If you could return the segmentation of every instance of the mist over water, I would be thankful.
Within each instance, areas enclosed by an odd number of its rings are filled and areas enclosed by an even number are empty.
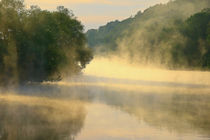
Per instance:
[[[119,58],[95,58],[87,67],[80,76],[64,79],[63,81],[54,83],[46,82],[41,84],[35,83],[23,86],[8,93],[5,91],[0,94],[0,140],[25,140],[29,139],[36,140],[36,139],[43,140],[47,139],[58,140],[116,140],[128,140],[132,139],[137,140],[206,140],[210,139],[210,93],[209,72],[191,71],[172,71],[160,68],[148,66],[147,67],[128,62]]]
[[[157,67],[153,65],[143,65],[128,61],[128,59],[121,59],[118,57],[114,57],[106,58],[100,57],[93,60],[90,65],[86,66],[88,67],[84,70],[85,75],[89,75],[101,77],[129,80],[134,80],[139,81],[137,80],[148,82],[157,82],[172,83],[195,84],[193,85],[199,84],[204,86],[208,86],[210,83],[209,75],[210,77],[210,72],[200,71],[181,71],[169,70],[166,68],[161,67]]]
[[[63,6],[58,6],[56,11],[41,10],[38,6],[25,7],[23,0],[0,0],[0,129],[0,140],[210,140],[210,72],[198,70],[210,70],[210,0],[171,0],[166,4],[158,4],[139,12],[135,15],[121,21],[116,20],[96,29],[92,29],[84,33],[84,27],[71,10],[69,10]],[[88,0],[79,2],[84,6]],[[187,69],[195,70],[199,71],[187,71]],[[183,69],[174,71],[170,69]]]

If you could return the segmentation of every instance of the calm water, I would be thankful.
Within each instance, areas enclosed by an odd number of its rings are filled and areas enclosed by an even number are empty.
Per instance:
[[[35,84],[22,87],[14,92],[10,92],[9,95],[4,92],[0,95],[0,140],[210,140],[210,87],[206,85],[166,82],[162,82],[130,80],[122,80],[87,76],[66,82],[55,83]]]

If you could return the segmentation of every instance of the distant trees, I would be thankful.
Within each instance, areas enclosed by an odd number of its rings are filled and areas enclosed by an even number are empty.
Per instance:
[[[187,38],[186,43],[183,50],[186,58],[188,62],[189,66],[193,67],[197,67],[210,68],[210,42],[208,42],[208,36],[210,35],[208,30],[210,29],[210,9],[206,9],[201,12],[194,15],[187,19],[184,25],[184,27],[182,31],[182,34]]]
[[[90,30],[86,33],[89,46],[97,50],[99,47],[99,54],[112,52],[110,53],[121,56],[125,56],[132,61],[143,64],[155,65],[167,67],[170,69],[210,69],[210,28],[209,30],[210,22],[210,4],[210,0],[174,0],[169,2],[166,4],[158,4],[145,10],[144,12],[139,12],[133,17],[120,21],[111,22],[104,26],[103,26],[96,30]]]
[[[26,82],[31,81],[37,82],[59,80],[65,75],[71,75],[79,72],[92,58],[92,52],[85,46],[86,40],[81,23],[75,18],[72,12],[62,6],[58,7],[57,11],[51,12],[43,10],[36,6],[33,6],[29,9],[25,9],[24,6],[23,1],[19,0],[2,0],[0,3],[0,69],[0,83],[5,83],[7,84],[17,82]]]
[[[184,66],[185,67],[193,69],[210,69],[210,43],[208,40],[210,26],[210,9],[206,9],[201,12],[195,14],[190,17],[179,26],[179,31],[182,36],[183,42],[182,44],[178,43],[181,42],[177,40],[173,46],[171,50],[172,54],[172,60],[173,64],[177,64],[179,66],[183,65],[182,61],[185,61]]]

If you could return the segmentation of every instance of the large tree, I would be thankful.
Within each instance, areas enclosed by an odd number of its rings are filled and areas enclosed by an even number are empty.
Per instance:
[[[0,3],[0,21],[1,19],[0,28],[0,77],[2,81],[14,79],[13,81],[25,82],[32,81],[39,82],[51,80],[59,80],[66,75],[71,75],[80,72],[92,58],[92,53],[86,46],[86,41],[82,25],[74,16],[72,12],[62,6],[58,6],[57,11],[49,12],[51,11],[41,10],[38,6],[33,6],[29,9],[25,9],[22,1],[18,0],[2,0]]]

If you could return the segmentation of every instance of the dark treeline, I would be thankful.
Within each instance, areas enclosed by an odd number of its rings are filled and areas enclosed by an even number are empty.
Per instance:
[[[86,42],[85,34],[83,32],[83,26],[74,16],[72,12],[62,6],[58,6],[57,11],[51,12],[46,10],[42,10],[37,6],[33,6],[29,9],[26,9],[22,0],[1,0],[0,3],[0,83],[6,85],[15,83],[36,82],[59,80],[66,74],[71,75],[80,72],[92,58],[92,52],[85,46]]]
[[[166,4],[159,4],[147,9],[143,12],[139,11],[134,17],[131,17],[122,21],[117,21],[111,22],[104,26],[102,26],[98,29],[89,30],[86,34],[89,46],[97,50],[100,54],[109,52],[124,56],[128,56],[130,60],[144,64],[154,64],[166,66],[173,69],[210,69],[210,9],[210,0],[174,0],[169,2]]]

